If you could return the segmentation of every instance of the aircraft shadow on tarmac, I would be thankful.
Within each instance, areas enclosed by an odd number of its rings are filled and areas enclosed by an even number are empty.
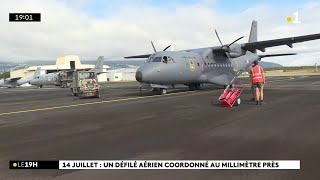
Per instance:
[[[126,93],[125,95],[128,96],[147,96],[160,95],[156,93],[151,91],[150,89],[141,89],[141,91],[140,92],[139,87],[136,88],[138,89],[136,89],[131,92]],[[197,92],[202,91],[200,92],[207,91],[222,90],[225,88],[222,86],[212,85],[206,86],[206,85],[202,87],[198,90],[194,90],[194,92]],[[186,88],[182,88],[168,89],[167,94],[177,93],[182,92],[190,92],[192,91],[187,88],[189,87],[184,87]]]

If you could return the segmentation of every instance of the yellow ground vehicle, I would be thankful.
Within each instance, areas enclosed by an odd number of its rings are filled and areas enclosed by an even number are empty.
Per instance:
[[[95,73],[94,72],[84,71],[75,71],[73,75],[72,80],[70,87],[71,95],[76,96],[80,97],[78,98],[91,97],[96,97],[100,98],[101,97],[100,92],[100,87],[97,81],[97,77]]]

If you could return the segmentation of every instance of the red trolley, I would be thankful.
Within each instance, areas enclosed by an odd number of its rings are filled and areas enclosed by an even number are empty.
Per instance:
[[[223,107],[233,107],[235,105],[240,105],[241,103],[241,101],[240,96],[243,90],[243,85],[241,84],[237,84],[239,85],[234,85],[231,89],[229,84],[219,97],[220,105]]]

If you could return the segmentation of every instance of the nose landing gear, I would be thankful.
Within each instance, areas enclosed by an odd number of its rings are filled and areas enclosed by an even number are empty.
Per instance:
[[[153,87],[152,92],[156,92],[154,93],[161,95],[167,94],[167,89],[163,88],[154,88]]]

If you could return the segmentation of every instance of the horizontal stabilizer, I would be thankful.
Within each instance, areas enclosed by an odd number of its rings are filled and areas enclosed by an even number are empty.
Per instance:
[[[296,53],[284,53],[280,54],[271,54],[259,55],[260,58],[273,57],[282,56],[297,55]]]

